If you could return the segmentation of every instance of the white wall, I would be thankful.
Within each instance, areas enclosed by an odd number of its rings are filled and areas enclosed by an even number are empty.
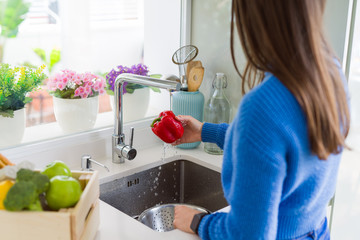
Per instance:
[[[345,62],[343,58],[346,58],[346,49],[348,38],[348,17],[350,16],[349,12],[349,8],[352,4],[352,0],[327,0],[327,4],[326,6],[324,19],[325,29],[326,33],[331,44],[335,52],[342,62]]]
[[[233,115],[236,114],[237,107],[241,99],[241,81],[233,66],[230,53],[230,22],[231,0],[192,0],[192,28],[191,43],[199,47],[199,54],[196,60],[201,60],[205,68],[205,73],[204,80],[200,89],[204,94],[206,99],[209,98],[211,83],[216,72],[224,72],[228,78],[228,87],[226,93],[232,105],[233,111]],[[337,55],[342,60],[344,56],[346,33],[347,35],[347,21],[349,0],[328,0],[325,15],[325,29],[330,41]],[[239,69],[246,63],[240,46],[236,53]]]
[[[225,0],[221,1],[215,0],[194,0],[192,3],[192,20],[191,43],[195,45],[199,48],[199,53],[196,60],[201,60],[205,69],[204,78],[200,90],[205,95],[205,103],[209,97],[213,80],[217,72],[222,72],[226,74],[228,82],[228,86],[226,90],[226,94],[232,106],[232,110],[233,115],[236,113],[238,105],[241,99],[241,82],[239,77],[234,68],[230,54],[230,20],[231,0]],[[242,52],[239,47],[237,52],[240,68],[245,62]],[[236,45],[240,46],[240,43]]]

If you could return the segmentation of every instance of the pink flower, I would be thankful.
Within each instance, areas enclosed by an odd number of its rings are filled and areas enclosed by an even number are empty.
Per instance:
[[[99,83],[99,88],[104,88],[105,86],[105,81],[106,80],[102,79],[101,80]]]
[[[65,69],[49,78],[47,85],[50,91],[56,92],[56,95],[65,96],[71,96],[68,98],[86,98],[90,96],[101,94],[105,93],[105,80],[98,76],[89,72],[81,73],[77,73],[74,71],[67,69]]]
[[[62,82],[57,82],[56,84],[56,88],[60,89],[58,90],[63,90],[66,86],[67,85]]]
[[[59,80],[66,85],[67,84],[69,80],[68,77],[65,77],[62,79]]]
[[[99,91],[101,82],[98,81],[94,83],[93,88],[95,91]]]
[[[94,84],[94,82],[90,81],[86,82],[85,81],[85,86],[93,86]]]
[[[88,94],[86,93],[84,93],[80,95],[82,99],[83,98],[87,98],[88,96]]]
[[[81,86],[77,89],[79,90],[79,94],[81,94],[85,93],[85,88]]]
[[[88,94],[92,93],[92,90],[90,86],[85,86],[87,87],[84,87],[86,93]]]
[[[78,87],[74,92],[74,97],[80,96],[80,91]]]

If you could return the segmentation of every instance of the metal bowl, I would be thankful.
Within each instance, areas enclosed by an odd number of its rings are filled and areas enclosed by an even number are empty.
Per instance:
[[[152,229],[157,231],[160,232],[165,232],[170,231],[174,229],[173,225],[174,215],[174,210],[175,206],[186,206],[197,210],[201,212],[211,213],[210,212],[204,208],[192,205],[186,204],[177,204],[173,203],[175,204],[169,204],[159,205],[148,209],[143,212],[139,215],[138,220],[139,221]]]

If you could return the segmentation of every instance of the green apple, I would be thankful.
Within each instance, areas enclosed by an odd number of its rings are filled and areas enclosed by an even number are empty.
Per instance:
[[[61,175],[66,176],[71,176],[71,172],[67,165],[64,162],[57,160],[47,165],[43,171],[40,173],[47,175],[49,178],[50,179],[55,176]]]
[[[46,193],[46,197],[47,203],[50,209],[54,210],[58,210],[61,208],[67,208],[72,207],[76,205],[80,198],[82,193],[81,186],[78,180],[74,178],[67,176],[56,176],[50,179],[50,187]]]

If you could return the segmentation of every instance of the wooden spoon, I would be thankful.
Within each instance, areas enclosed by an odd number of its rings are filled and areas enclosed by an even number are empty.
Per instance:
[[[202,67],[194,67],[190,69],[188,80],[187,78],[188,90],[190,92],[194,92],[198,90],[202,82],[204,74],[204,68]]]
[[[200,61],[191,61],[187,64],[186,75],[187,79],[189,78],[190,72],[192,68],[197,67],[202,67],[202,62]]]

